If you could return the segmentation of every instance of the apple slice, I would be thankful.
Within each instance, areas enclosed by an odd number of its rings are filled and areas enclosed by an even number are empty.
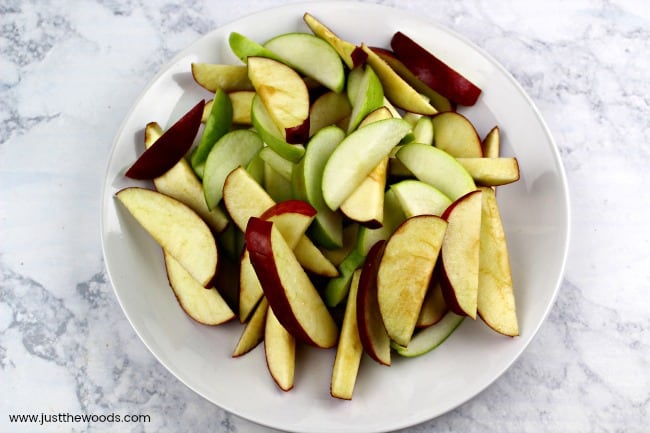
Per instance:
[[[422,328],[434,325],[442,319],[449,309],[444,299],[439,277],[435,271],[431,281],[428,291],[426,295],[416,324],[416,328]]]
[[[349,134],[336,148],[326,163],[323,173],[323,196],[326,203],[332,210],[336,210],[354,191],[380,162],[384,158],[389,155],[391,150],[412,129],[408,123],[400,119],[387,119],[372,123]]]
[[[229,222],[227,215],[219,208],[209,209],[206,204],[201,183],[196,176],[190,165],[185,158],[181,158],[178,163],[161,176],[154,179],[153,182],[157,191],[182,202],[197,212],[216,233],[220,233],[228,226]],[[145,128],[144,138],[145,147],[148,148],[164,133],[159,124],[150,121]]]
[[[501,156],[500,130],[498,126],[494,126],[488,133],[485,137],[482,142],[483,155],[487,158],[497,158]]]
[[[232,170],[238,167],[247,165],[256,154],[263,148],[264,144],[258,134],[253,131],[245,129],[241,129],[228,132],[224,135],[215,143],[205,161],[205,168],[203,178],[203,189],[206,203],[210,209],[214,209],[219,203],[223,196],[223,188],[226,178]]]
[[[350,118],[347,129],[348,133],[354,131],[365,117],[371,112],[383,106],[384,94],[382,84],[372,67],[365,65],[356,68],[350,72],[348,80],[348,94],[352,107]],[[356,84],[354,77],[358,77]]]
[[[298,73],[279,61],[263,57],[248,57],[248,71],[249,77],[258,95],[275,124],[289,143],[297,143],[304,142],[309,130],[308,121],[310,101],[307,87]]]
[[[415,123],[413,127],[413,132],[414,136],[413,140],[414,142],[432,145],[434,140],[434,128],[433,123],[430,117],[422,116]]]
[[[338,269],[334,266],[307,236],[302,236],[294,249],[294,251],[296,256],[303,268],[313,274],[325,277],[333,278],[339,275]]]
[[[268,111],[264,105],[260,97],[256,95],[253,99],[251,107],[251,119],[254,127],[265,143],[286,159],[293,162],[298,162],[304,154],[305,150],[304,146],[297,144],[291,144],[286,141],[284,132],[275,124]]]
[[[433,186],[453,201],[471,191],[476,190],[476,186],[471,176],[455,158],[446,152],[435,147],[419,143],[409,143],[401,147],[396,154],[396,158],[403,163],[406,167],[416,178]]]
[[[232,107],[232,123],[239,125],[252,125],[251,114],[252,102],[255,95],[255,91],[233,91],[228,94]]]
[[[117,198],[140,224],[156,241],[160,246],[179,262],[182,267],[201,285],[206,286],[211,282],[217,269],[218,257],[216,242],[208,226],[196,212],[181,202],[156,191],[138,187],[127,187],[115,193]]]
[[[371,358],[383,365],[391,365],[390,340],[386,331],[380,311],[377,296],[377,273],[385,245],[385,240],[380,240],[370,249],[363,266],[360,277],[356,304],[357,308],[357,317],[360,340],[365,351]],[[351,290],[349,296],[353,296]]]
[[[334,363],[331,378],[330,392],[333,397],[351,401],[363,352],[363,348],[359,333],[357,317],[357,294],[361,270],[356,270],[353,275],[348,300],[346,306]]]
[[[484,186],[500,186],[518,181],[520,177],[520,172],[517,159],[513,157],[498,157],[494,158],[457,158],[458,162],[467,170],[477,184]]]
[[[350,219],[370,228],[376,228],[381,227],[383,220],[383,208],[384,192],[386,183],[389,157],[385,156],[372,170],[362,182],[340,206],[341,212]]]
[[[201,124],[201,119],[205,102],[203,100],[198,103],[177,121],[166,131],[162,135],[153,146],[146,149],[126,172],[125,176],[133,179],[144,180],[154,179],[162,175],[174,166],[180,159],[184,157],[191,147]]]
[[[264,47],[273,52],[280,60],[300,73],[315,80],[332,91],[340,93],[345,85],[345,72],[340,56],[327,42],[320,38],[311,34],[294,32],[276,36],[265,43]]]
[[[378,55],[365,44],[361,44],[361,49],[367,54],[367,64],[373,68],[380,80],[385,94],[387,98],[391,103],[400,108],[407,111],[428,115],[437,114],[437,110],[399,75]]]
[[[244,63],[248,63],[249,58],[257,56],[277,60],[281,60],[275,53],[257,42],[237,32],[231,32],[228,41],[230,47],[233,53]]]
[[[482,205],[479,269],[479,281],[477,307],[479,315],[486,324],[499,333],[509,336],[518,336],[519,332],[510,262],[506,239],[496,199],[494,190],[490,188],[481,188],[483,198]]]
[[[264,296],[256,307],[250,319],[247,323],[233,352],[232,357],[239,357],[249,352],[257,346],[264,338],[265,326],[268,307],[268,302]]]
[[[229,96],[223,90],[218,89],[215,94],[213,101],[212,99],[211,109],[198,145],[194,150],[191,156],[191,163],[193,168],[199,177],[203,178],[205,162],[211,150],[217,141],[229,131],[232,125],[233,109]]]
[[[253,216],[248,223],[245,235],[247,250],[270,305],[280,323],[296,338],[308,344],[323,348],[333,347],[338,341],[338,328],[319,294],[274,223]]]
[[[351,69],[365,62],[365,58],[358,53],[356,45],[342,39],[335,34],[328,28],[314,17],[306,12],[302,18],[315,35],[321,38],[333,47],[332,48],[336,51],[347,66]]]
[[[359,228],[359,224],[347,224],[342,231],[342,246],[330,249],[323,247],[319,247],[323,253],[333,265],[337,266],[340,265],[346,257],[352,250],[355,246]]]
[[[411,86],[419,93],[428,98],[430,104],[439,112],[450,111],[455,111],[455,105],[450,100],[434,90],[423,82],[404,65],[395,55],[392,51],[382,48],[370,47],[378,55],[397,73]]]
[[[457,314],[466,315],[474,319],[476,318],[479,275],[480,240],[481,234],[482,194],[481,190],[475,190],[458,199],[448,207],[442,217],[449,223],[443,243],[441,257],[441,284],[445,301],[451,310]]]
[[[206,63],[192,63],[191,66],[192,75],[196,83],[207,90],[213,93],[220,89],[228,92],[244,90],[252,90],[253,86],[248,77],[247,65],[214,64]]]
[[[391,46],[398,59],[405,64],[410,71],[431,88],[453,101],[461,105],[470,106],[474,105],[481,93],[481,89],[467,79],[402,32],[396,32],[391,39]]]
[[[458,315],[449,310],[439,322],[434,325],[417,332],[406,347],[394,345],[392,346],[398,354],[404,357],[414,357],[423,355],[431,351],[441,345],[458,327],[466,316]]]
[[[337,124],[347,118],[348,118],[352,110],[349,100],[344,93],[336,93],[331,91],[323,94],[314,101],[310,109],[310,126],[309,137],[313,136],[324,127]]]
[[[342,246],[342,218],[341,214],[333,211],[328,207],[323,198],[322,185],[322,178],[325,165],[332,152],[344,138],[345,134],[343,130],[333,125],[325,127],[317,132],[308,143],[304,157],[297,165],[293,173],[292,183],[294,191],[298,198],[308,201],[318,211],[310,233],[315,241],[328,248],[334,248]]]
[[[261,149],[259,153],[259,157],[263,160],[274,170],[285,179],[288,181],[292,180],[293,171],[295,164],[292,162],[286,159],[279,154],[270,147],[267,146]],[[289,186],[288,190],[291,191],[291,186]]]
[[[432,117],[434,136],[434,143],[437,148],[445,151],[455,157],[483,157],[482,146],[477,132],[472,123],[464,116],[456,112],[444,112]]]
[[[185,269],[181,264],[168,253],[164,251],[164,258],[168,279],[171,287],[182,309],[193,319],[200,323],[207,325],[218,325],[234,319],[235,315],[221,295],[214,287],[206,288],[195,280]]]
[[[296,354],[296,344],[295,337],[283,326],[274,313],[270,306],[267,311],[264,338],[265,357],[270,374],[281,390],[288,391],[292,389],[294,385]]]
[[[447,229],[447,222],[438,216],[423,215],[410,218],[398,227],[387,241],[377,274],[377,294],[379,307],[386,330],[391,340],[402,346],[407,346],[413,334],[421,308]]]
[[[407,218],[414,216],[427,214],[441,216],[447,208],[452,202],[450,199],[436,188],[424,182],[414,179],[408,179],[393,184],[390,188],[398,199],[404,213]]]

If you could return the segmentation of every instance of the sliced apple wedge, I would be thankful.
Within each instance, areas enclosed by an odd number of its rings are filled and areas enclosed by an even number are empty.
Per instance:
[[[259,151],[259,157],[266,162],[269,166],[271,168],[288,181],[292,180],[293,171],[295,164],[282,156],[270,147],[266,146]],[[291,187],[289,186],[288,190],[290,191]]]
[[[255,95],[255,91],[233,91],[228,94],[232,107],[232,123],[239,125],[252,125],[251,115],[252,101]]]
[[[379,307],[377,295],[377,273],[386,242],[382,240],[376,243],[370,250],[365,260],[360,277],[356,303],[357,309],[357,319],[360,339],[365,352],[373,359],[383,365],[391,365],[390,341],[384,325]],[[349,296],[353,296],[351,290]]]
[[[391,46],[400,61],[404,63],[412,73],[434,90],[458,104],[469,106],[474,105],[481,93],[481,89],[435,56],[429,51],[401,32],[396,32],[391,39]]]
[[[455,157],[475,158],[483,156],[481,142],[477,132],[472,123],[464,116],[456,112],[444,112],[432,117],[434,136],[434,143],[436,147],[446,152]]]
[[[384,98],[382,83],[371,66],[367,65],[355,68],[349,75],[347,92],[352,108],[347,129],[348,134],[355,130],[366,116],[373,111],[383,106]]]
[[[292,32],[277,36],[264,43],[264,47],[270,50],[282,61],[300,73],[315,80],[332,91],[340,93],[345,85],[345,73],[342,61],[337,52],[324,40],[311,34],[306,33]]]
[[[497,186],[504,185],[518,181],[520,177],[520,172],[517,158],[511,157],[496,157],[494,158],[457,158],[458,162],[467,170],[477,184],[484,186]]]
[[[198,144],[191,156],[191,163],[193,168],[199,177],[203,178],[205,161],[217,141],[229,131],[232,125],[233,111],[232,104],[228,95],[222,89],[218,89],[212,101],[211,108]]]
[[[439,277],[435,271],[426,295],[416,324],[416,328],[422,328],[434,325],[442,319],[449,309],[444,299]]]
[[[379,307],[386,330],[391,340],[400,345],[406,347],[412,337],[419,314],[447,229],[447,222],[438,216],[423,215],[410,218],[398,227],[387,241],[377,274],[377,294]]]
[[[211,210],[207,206],[205,200],[201,183],[185,158],[181,158],[178,163],[162,175],[153,180],[156,190],[164,194],[182,202],[197,212],[216,233],[220,233],[229,225],[229,220],[227,216],[221,209],[217,207]],[[145,147],[148,148],[164,133],[159,124],[150,121],[145,128]]]
[[[207,225],[196,212],[181,202],[156,191],[138,187],[127,187],[117,192],[116,197],[145,230],[150,234],[163,249],[179,262],[182,267],[201,285],[206,286],[211,282],[216,272],[218,260],[218,253],[215,239]]]
[[[432,145],[434,140],[434,128],[433,123],[430,117],[422,116],[415,123],[413,127],[414,142]]]
[[[133,179],[148,180],[161,176],[175,165],[185,156],[190,149],[201,125],[201,119],[205,102],[202,100],[178,120],[156,140],[155,144],[145,150],[137,159],[126,172],[125,176]]]
[[[423,355],[431,351],[441,345],[459,326],[466,316],[458,315],[450,311],[446,313],[442,319],[434,325],[419,331],[415,334],[407,346],[403,347],[395,345],[392,346],[398,354],[404,357],[414,357]]]
[[[238,167],[247,165],[256,154],[263,148],[264,144],[258,134],[253,131],[245,129],[240,129],[225,133],[212,147],[205,161],[205,169],[203,175],[203,189],[206,203],[210,209],[214,209],[220,202],[223,196],[223,188],[226,178],[231,171]]]
[[[261,283],[270,306],[281,324],[296,338],[308,344],[323,348],[333,347],[338,341],[338,327],[314,286],[279,231],[272,222],[253,217],[249,220],[246,231],[246,247],[250,254],[251,261]]]
[[[268,308],[268,302],[264,296],[255,308],[253,314],[247,322],[235,348],[231,357],[239,357],[249,352],[257,346],[264,338],[266,319]]]
[[[265,357],[270,374],[281,390],[288,391],[292,389],[294,384],[296,357],[296,344],[295,337],[283,326],[274,313],[271,307],[268,307],[266,317],[264,336]]]
[[[339,273],[337,269],[325,256],[316,245],[312,242],[308,236],[302,236],[293,250],[299,262],[303,268],[313,274],[331,278],[337,277]]]
[[[483,198],[482,209],[480,248],[478,297],[477,306],[479,315],[486,324],[496,331],[507,336],[518,336],[519,332],[510,262],[506,239],[494,191],[490,188],[481,188]]]
[[[206,63],[192,63],[191,66],[192,75],[196,83],[207,90],[213,93],[220,89],[228,92],[246,90],[252,90],[253,86],[248,77],[247,65],[214,64]]]
[[[482,207],[482,190],[475,190],[458,199],[448,207],[442,217],[449,223],[443,243],[441,257],[441,284],[445,301],[451,310],[457,314],[466,315],[474,319],[476,318],[479,277],[479,267]]]
[[[323,174],[323,196],[326,203],[332,210],[336,210],[354,191],[380,162],[384,158],[389,155],[393,147],[397,145],[402,138],[411,131],[410,124],[400,119],[387,119],[372,123],[349,134],[336,148],[326,163]]]
[[[485,137],[482,142],[483,155],[487,158],[497,158],[501,156],[501,150],[500,129],[498,126],[494,126],[488,133]]]
[[[457,160],[446,152],[435,147],[419,143],[410,143],[402,146],[397,152],[396,156],[415,177],[420,180],[433,186],[453,201],[471,191],[476,190],[476,186],[471,176]]]
[[[248,321],[263,295],[263,290],[260,282],[250,260],[250,255],[247,249],[244,248],[240,258],[239,275],[239,288],[238,297],[239,319],[242,324]]]
[[[404,213],[407,218],[414,216],[426,214],[441,216],[447,208],[452,202],[448,197],[439,190],[427,183],[414,179],[408,179],[393,184],[390,188],[398,199]]]
[[[317,98],[312,104],[310,111],[310,127],[309,136],[311,137],[326,126],[336,125],[350,116],[352,109],[349,100],[344,93],[330,92],[325,93]]]
[[[265,47],[259,43],[238,32],[231,32],[229,35],[228,42],[232,52],[244,63],[248,63],[249,57],[262,57],[276,60],[280,60],[278,56],[276,56],[274,52]]]
[[[308,121],[310,101],[307,87],[298,73],[279,61],[263,57],[248,57],[248,75],[258,95],[275,124],[289,143],[304,143],[309,131]]]
[[[368,175],[361,183],[340,206],[341,212],[351,220],[371,228],[377,228],[382,226],[383,222],[383,212],[384,192],[386,183],[389,157],[385,156],[372,170]]]
[[[365,44],[361,44],[361,48],[367,55],[367,63],[373,68],[380,80],[385,94],[387,98],[391,103],[400,108],[407,111],[421,114],[430,115],[437,113],[436,109],[428,103],[424,97],[414,89],[381,58]]]
[[[255,129],[267,145],[286,159],[293,162],[298,162],[304,154],[305,150],[304,146],[297,144],[292,144],[286,141],[286,133],[279,128],[271,117],[260,97],[256,95],[253,99],[251,107],[251,120]]]
[[[175,295],[182,309],[193,319],[200,323],[207,325],[218,325],[234,319],[235,315],[224,299],[214,287],[206,288],[193,278],[177,260],[173,258],[170,254],[165,252],[164,258],[168,279]]]
[[[328,28],[309,13],[305,13],[303,17],[304,21],[313,32],[317,36],[321,38],[331,45],[333,49],[337,52],[346,65],[351,69],[363,63],[366,60],[358,57],[358,52],[355,55],[356,45],[342,39],[335,34]]]
[[[351,401],[363,352],[363,348],[359,334],[357,315],[357,294],[361,270],[356,270],[353,275],[348,299],[346,306],[334,363],[331,378],[330,392],[333,397]]]

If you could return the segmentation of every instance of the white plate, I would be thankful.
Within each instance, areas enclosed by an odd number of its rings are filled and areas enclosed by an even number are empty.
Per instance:
[[[477,395],[501,375],[526,348],[550,310],[560,284],[568,247],[569,212],[566,180],[556,146],[534,105],[514,79],[495,60],[455,33],[401,11],[377,5],[348,2],[291,5],[252,15],[213,31],[184,50],[159,73],[136,102],[117,135],[107,168],[103,197],[101,229],[106,266],[117,297],[130,323],[149,349],[165,367],[190,388],[218,406],[257,423],[287,431],[376,432],[407,427],[441,415]],[[353,42],[388,47],[392,33],[400,29],[448,62],[484,89],[476,106],[464,111],[476,125],[482,137],[496,124],[501,127],[504,153],[518,157],[523,177],[517,183],[501,188],[498,195],[511,252],[521,336],[511,339],[498,335],[479,321],[465,320],[459,330],[438,349],[417,359],[396,359],[392,367],[383,367],[364,357],[352,401],[342,401],[329,397],[329,383],[334,350],[299,350],[294,390],[287,393],[280,391],[267,373],[262,346],[238,360],[230,356],[242,328],[237,322],[214,328],[196,324],[181,311],[166,281],[160,249],[118,205],[113,196],[122,187],[135,184],[122,175],[142,150],[143,126],[151,120],[168,126],[200,98],[211,97],[191,80],[190,63],[197,62],[237,63],[226,44],[229,33],[235,30],[261,42],[274,35],[290,31],[308,31],[301,18],[307,10],[341,36]]]

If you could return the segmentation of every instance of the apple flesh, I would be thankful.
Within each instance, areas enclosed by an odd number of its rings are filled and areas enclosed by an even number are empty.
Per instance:
[[[263,57],[280,61],[280,58],[272,51],[255,41],[237,32],[231,32],[229,35],[228,42],[232,52],[244,63],[248,63],[249,57]]]
[[[248,77],[247,65],[214,64],[206,63],[191,63],[191,69],[193,78],[197,84],[209,91],[215,93],[219,89],[229,92],[249,90],[253,90],[253,86]]]
[[[377,294],[379,307],[386,330],[391,340],[402,346],[407,346],[413,334],[415,327],[447,229],[447,222],[438,216],[423,215],[410,218],[398,227],[387,241],[377,274]]]
[[[204,104],[203,100],[198,103],[177,121],[166,131],[162,135],[155,143],[141,154],[130,168],[126,171],[125,176],[133,179],[144,180],[148,180],[156,178],[162,175],[178,163],[179,160],[184,157],[191,147],[200,127]]]
[[[393,345],[393,347],[398,354],[404,357],[414,357],[423,355],[433,350],[439,346],[457,329],[466,316],[456,314],[452,312],[447,312],[439,322],[432,326],[417,332],[406,347]]]
[[[458,162],[463,166],[472,177],[477,184],[484,186],[497,186],[504,185],[518,181],[520,177],[520,171],[517,158],[512,157],[497,157],[493,158],[457,158]]]
[[[267,299],[279,322],[297,339],[313,346],[324,348],[334,347],[338,340],[338,327],[313,284],[296,258],[292,250],[273,223],[253,216],[248,222],[245,235],[246,247],[250,254],[251,262],[261,283]]]
[[[503,227],[494,190],[490,188],[481,188],[483,197],[482,206],[479,270],[479,281],[477,305],[478,314],[485,323],[497,332],[512,337],[519,335],[519,329],[516,310],[514,290],[506,238]]]
[[[481,93],[481,89],[405,34],[401,32],[396,32],[391,39],[391,47],[399,60],[405,64],[410,71],[431,88],[451,100],[461,105],[470,106],[475,104]]]
[[[479,276],[479,267],[482,209],[482,190],[475,190],[458,199],[448,207],[442,217],[449,223],[442,247],[441,260],[441,284],[445,301],[451,310],[457,314],[469,316],[473,319],[476,319]]]
[[[271,307],[268,307],[266,317],[264,336],[265,357],[270,374],[280,389],[284,391],[288,391],[292,389],[294,384],[296,357],[296,341],[294,336],[283,326],[274,313]]]
[[[501,156],[501,150],[500,129],[498,126],[494,126],[488,133],[485,137],[482,142],[483,155],[487,158],[497,158]]]
[[[352,110],[348,97],[343,93],[330,92],[325,93],[317,98],[312,104],[310,111],[310,127],[309,136],[312,137],[319,131],[325,127],[338,124],[346,119],[350,116]]]
[[[297,144],[292,144],[286,141],[286,133],[281,130],[274,122],[264,104],[259,96],[255,95],[252,102],[251,109],[251,120],[255,129],[266,144],[283,157],[288,160],[294,162],[298,162],[304,154],[305,150],[304,146]]]
[[[218,260],[218,253],[215,239],[207,225],[196,212],[181,202],[156,191],[138,187],[127,187],[117,192],[116,197],[125,207],[135,219],[152,237],[163,249],[179,262],[182,267],[202,286],[207,286],[212,280],[216,272]]]
[[[432,117],[434,136],[434,143],[436,147],[446,152],[455,157],[478,158],[483,156],[481,142],[477,132],[472,123],[464,116],[456,112],[444,112]]]
[[[239,357],[253,350],[264,338],[264,333],[268,306],[268,302],[264,296],[258,304],[250,318],[247,322],[235,348],[231,357]]]
[[[336,51],[347,66],[347,67],[351,69],[365,62],[365,58],[358,53],[355,45],[340,38],[322,23],[309,13],[305,13],[303,17],[304,21],[314,34],[327,42]]]
[[[426,295],[416,324],[416,328],[423,328],[434,325],[442,319],[449,309],[444,299],[439,277],[435,271],[431,281],[428,291]]]
[[[414,179],[407,179],[393,184],[390,188],[394,193],[398,200],[404,213],[407,218],[414,216],[426,214],[441,216],[447,208],[452,202],[448,197],[439,190],[427,183]]]
[[[347,129],[348,133],[354,131],[369,113],[383,106],[384,97],[384,93],[381,81],[371,66],[370,65],[360,66],[351,71],[348,77],[348,87],[347,92],[352,108]]]

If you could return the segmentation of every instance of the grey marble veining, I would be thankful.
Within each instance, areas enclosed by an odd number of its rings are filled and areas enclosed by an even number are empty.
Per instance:
[[[4,1],[0,6],[0,389],[0,430],[4,432],[36,431],[117,432],[109,423],[50,425],[49,430],[8,423],[8,414],[53,411],[76,413],[147,413],[152,422],[119,426],[121,431],[144,432],[206,431],[229,432],[269,431],[217,408],[188,389],[155,360],[132,330],[114,295],[104,270],[98,228],[99,201],[103,172],[113,138],[131,104],[162,65],[201,34],[251,12],[287,3],[279,0],[225,2],[191,1],[108,0],[74,2]],[[495,57],[522,84],[541,112],[559,146],[571,190],[572,242],[565,278],[555,306],[536,338],[512,367],[490,387],[458,409],[404,432],[646,432],[650,423],[650,277],[650,196],[647,192],[650,160],[650,6],[643,0],[494,2],[475,0],[435,2],[377,1],[417,13],[459,32]]]

